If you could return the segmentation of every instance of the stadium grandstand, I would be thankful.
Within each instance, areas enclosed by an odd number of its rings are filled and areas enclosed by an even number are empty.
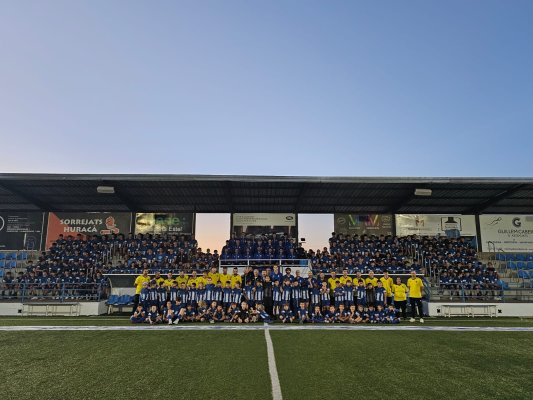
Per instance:
[[[379,279],[384,275],[405,284],[413,270],[423,281],[424,315],[529,315],[529,308],[516,305],[530,302],[533,291],[533,181],[525,179],[459,178],[374,178],[141,175],[77,175],[1,174],[0,179],[0,214],[2,225],[0,232],[0,274],[3,280],[0,295],[4,313],[99,313],[125,310],[138,304],[141,287],[134,287],[134,281],[145,269],[156,284],[158,306],[163,307],[171,298],[172,282],[185,283],[183,295],[187,298],[194,282],[194,298],[212,301],[212,293],[205,298],[207,277],[215,277],[210,284],[216,286],[220,275],[235,270],[241,278],[240,299],[247,299],[252,307],[256,281],[269,277],[267,297],[272,296],[271,287],[277,279],[283,287],[283,272],[290,267],[289,281],[298,280],[292,311],[297,315],[300,299],[305,299],[310,312],[312,288],[325,282],[331,298],[327,304],[335,304],[335,291],[343,275],[354,282],[347,297],[352,298],[359,280],[366,282],[370,273]],[[195,238],[195,215],[200,212],[229,212],[232,222],[228,240],[217,249],[203,251]],[[330,213],[336,229],[322,249],[304,249],[305,244],[298,240],[298,214]],[[386,283],[387,298],[394,299],[392,284]]]

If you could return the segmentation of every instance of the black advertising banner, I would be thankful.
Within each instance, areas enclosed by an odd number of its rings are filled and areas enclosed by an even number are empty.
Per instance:
[[[337,234],[352,235],[393,235],[392,223],[393,215],[391,214],[334,214],[334,230]]]
[[[64,237],[81,235],[85,238],[95,235],[120,234],[127,234],[131,232],[131,214],[122,212],[60,212],[54,213],[50,212],[48,220],[46,247],[48,249],[61,233]]]
[[[194,233],[194,213],[165,213],[137,213],[135,219],[135,233],[147,234],[165,234],[190,235]]]
[[[44,217],[44,213],[38,212],[6,212],[0,214],[0,250],[40,250],[42,236]]]

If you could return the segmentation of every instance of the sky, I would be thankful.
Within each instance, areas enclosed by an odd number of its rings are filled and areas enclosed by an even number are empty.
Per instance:
[[[0,4],[0,137],[4,150],[0,159],[0,172],[218,174],[333,176],[532,176],[533,120],[533,2],[528,0],[383,1],[181,1],[27,1]]]

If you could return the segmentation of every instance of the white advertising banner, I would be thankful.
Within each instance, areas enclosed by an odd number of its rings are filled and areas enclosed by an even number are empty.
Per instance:
[[[480,215],[480,224],[482,247],[483,251],[490,251],[492,247],[489,250],[489,242],[492,242],[497,251],[503,250],[509,252],[533,252],[533,215]]]
[[[415,235],[422,236],[444,236],[454,238],[462,236],[476,236],[476,224],[474,215],[442,214],[396,214],[396,236],[403,236]]]
[[[296,218],[295,214],[273,213],[233,213],[233,225],[236,226],[296,226]]]

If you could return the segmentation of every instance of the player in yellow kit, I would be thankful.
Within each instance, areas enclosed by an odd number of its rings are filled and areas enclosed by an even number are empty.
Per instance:
[[[378,278],[376,277],[375,277],[373,269],[368,272],[368,276],[365,280],[365,286],[368,286],[369,283],[373,285],[372,286],[373,288],[377,287]]]
[[[378,280],[382,282],[382,284],[386,291],[387,300],[387,304],[392,304],[392,293],[393,279],[389,276],[388,272],[389,271],[385,269],[383,273],[383,276]]]
[[[406,285],[402,282],[401,277],[396,277],[396,284],[392,285],[392,289],[394,296],[394,305],[396,309],[401,310],[401,314],[403,319],[407,318],[406,317],[406,305],[407,293],[408,289]]]
[[[134,313],[139,303],[140,294],[143,287],[143,284],[150,281],[150,278],[148,274],[148,269],[144,268],[146,269],[143,269],[143,273],[141,275],[137,276],[134,282],[135,291],[134,302]]]
[[[184,283],[186,286],[189,278],[188,275],[185,274],[183,270],[181,270],[175,280],[180,288],[181,288],[181,284]]]
[[[208,278],[209,276],[212,280],[212,284],[216,285],[220,279],[220,275],[217,270],[217,267],[212,267],[209,273],[208,274]]]
[[[226,287],[226,282],[228,282],[228,280],[231,284],[231,276],[227,271],[227,266],[223,266],[222,269],[222,273],[219,274],[219,281],[221,282],[221,286],[224,287]]]
[[[413,270],[410,274],[411,276],[408,280],[407,285],[409,292],[410,301],[411,309],[411,317],[410,322],[415,322],[416,312],[417,308],[420,319],[420,323],[424,323],[423,314],[422,301],[422,289],[424,288],[424,284],[420,278],[416,276],[416,272]]]

